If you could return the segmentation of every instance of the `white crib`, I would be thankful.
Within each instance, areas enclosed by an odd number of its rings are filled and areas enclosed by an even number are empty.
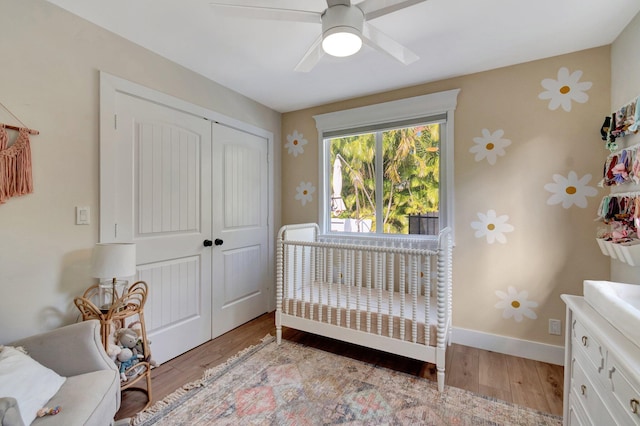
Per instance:
[[[451,332],[452,240],[450,228],[442,230],[437,239],[410,239],[370,237],[346,239],[342,237],[331,238],[319,235],[317,224],[298,224],[281,227],[277,241],[277,278],[276,337],[280,344],[284,326],[435,364],[437,368],[438,390],[444,390],[446,348],[450,343]]]

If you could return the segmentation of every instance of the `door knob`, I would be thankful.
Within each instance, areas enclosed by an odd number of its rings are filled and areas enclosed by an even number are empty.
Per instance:
[[[221,239],[215,239],[215,241],[214,241],[216,246],[219,246],[223,244],[223,240]]]
[[[211,240],[206,239],[203,243],[204,247],[209,247],[213,245],[211,244],[213,244]]]

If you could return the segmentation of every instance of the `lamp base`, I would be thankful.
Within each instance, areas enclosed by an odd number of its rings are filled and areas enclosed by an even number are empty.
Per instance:
[[[128,288],[128,280],[115,280],[100,281],[97,296],[98,299],[96,305],[100,309],[102,313],[107,313],[112,307],[124,294]]]

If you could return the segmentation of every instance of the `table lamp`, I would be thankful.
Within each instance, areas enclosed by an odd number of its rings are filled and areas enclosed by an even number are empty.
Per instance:
[[[97,306],[105,314],[119,298],[124,294],[128,287],[128,281],[119,279],[125,277],[130,277],[136,275],[136,247],[134,243],[97,243],[93,249],[91,270],[92,276],[104,280],[99,283]]]

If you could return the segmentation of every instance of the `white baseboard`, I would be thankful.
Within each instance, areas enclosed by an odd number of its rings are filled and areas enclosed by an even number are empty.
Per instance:
[[[559,346],[530,341],[466,329],[453,327],[452,342],[463,345],[504,354],[515,356],[558,365],[564,365],[564,346]]]

